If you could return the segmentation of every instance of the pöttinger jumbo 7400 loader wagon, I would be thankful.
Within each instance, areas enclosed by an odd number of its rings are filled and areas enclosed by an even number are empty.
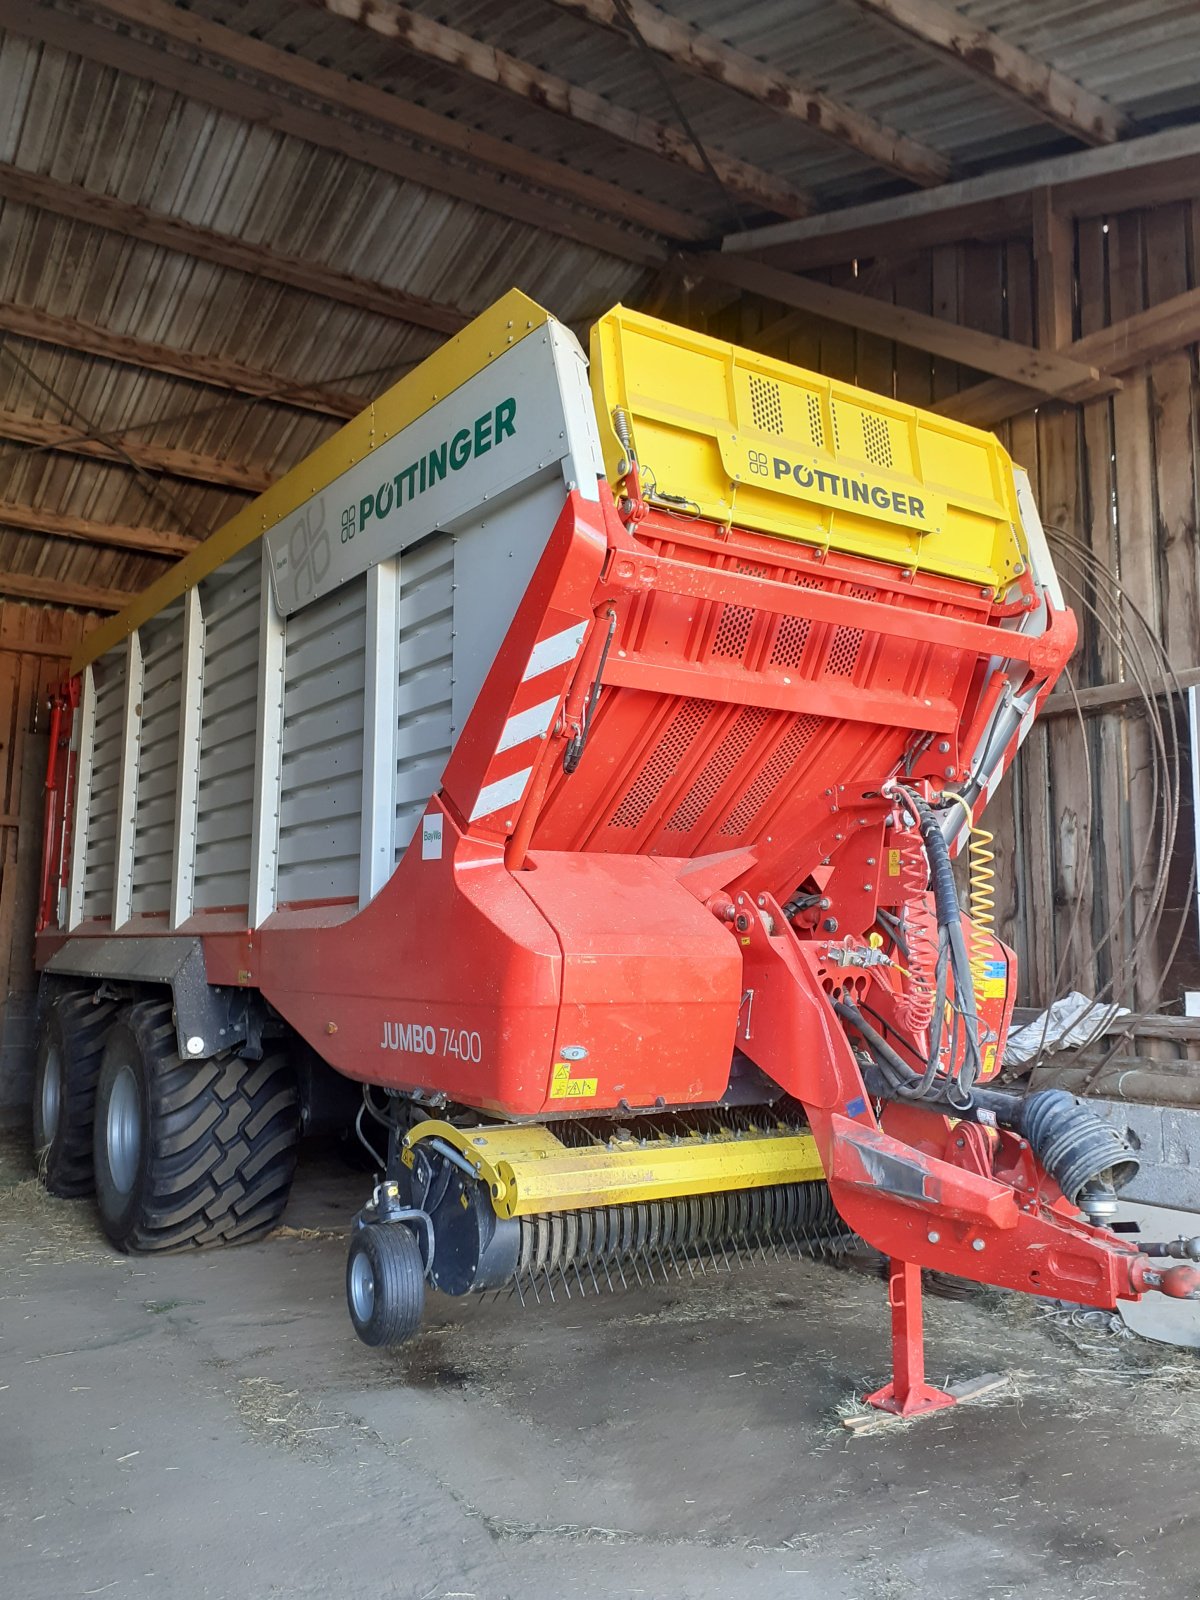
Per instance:
[[[42,918],[43,1019],[35,1116],[50,1183],[66,1193],[95,1188],[104,1228],[118,1248],[149,1250],[256,1236],[284,1206],[301,1117],[316,1118],[329,1081],[360,1080],[383,1172],[351,1235],[346,1285],[354,1327],[372,1345],[415,1331],[427,1282],[452,1295],[510,1283],[580,1288],[785,1240],[819,1246],[852,1230],[890,1257],[896,1376],[876,1402],[909,1412],[946,1402],[920,1370],[919,1267],[1103,1306],[1154,1288],[1193,1294],[1196,1268],[1164,1264],[1104,1227],[1134,1156],[1084,1107],[1061,1093],[1022,1098],[991,1088],[1012,1007],[1014,958],[987,930],[986,867],[977,861],[973,921],[960,910],[950,865],[1075,642],[1025,476],[991,436],[618,308],[593,330],[591,372],[570,333],[515,291],[469,326],[84,643],[56,713]]]

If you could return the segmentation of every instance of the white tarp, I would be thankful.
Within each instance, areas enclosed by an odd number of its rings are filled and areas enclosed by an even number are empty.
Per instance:
[[[1127,1008],[1115,1005],[1103,1005],[1075,990],[1055,1002],[1033,1022],[1009,1034],[1003,1058],[1005,1065],[1022,1065],[1034,1059],[1039,1053],[1078,1047],[1102,1035],[1115,1019],[1130,1014]]]

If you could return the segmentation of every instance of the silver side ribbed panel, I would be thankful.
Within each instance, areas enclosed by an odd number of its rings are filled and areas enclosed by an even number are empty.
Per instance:
[[[284,679],[284,710],[277,889],[277,903],[358,896],[362,789],[367,577],[363,575],[292,615],[287,622]]]
[[[442,532],[403,556],[401,565],[399,675],[397,706],[397,753],[395,855],[398,860],[409,843],[432,793],[436,792],[456,735],[452,720],[454,628],[454,536]]]
[[[201,585],[201,601],[206,621],[197,818],[197,840],[194,903],[197,909],[248,904],[254,776],[255,769],[261,551],[257,543],[227,563]]]
[[[134,914],[167,911],[169,904],[173,837],[176,812],[183,604],[179,602],[140,629],[143,657],[143,679],[140,725],[140,751],[135,812],[132,907]]]
[[[127,659],[126,646],[118,646],[94,663],[96,702],[87,835],[83,880],[83,916],[87,918],[111,916],[123,733],[124,696]]]
[[[104,656],[85,680],[77,729],[80,788],[67,911],[72,927],[85,917],[161,915],[175,928],[202,912],[228,907],[256,929],[282,908],[330,900],[365,906],[381,891],[419,826],[571,490],[594,499],[602,463],[582,354],[569,332],[550,324],[496,359],[395,435],[386,435],[337,478]]]

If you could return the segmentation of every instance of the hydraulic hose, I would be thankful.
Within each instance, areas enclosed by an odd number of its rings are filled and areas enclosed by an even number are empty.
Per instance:
[[[899,1055],[886,1040],[863,1016],[857,1006],[845,1000],[835,1000],[832,1007],[842,1020],[848,1023],[861,1035],[874,1062],[893,1093],[911,1096],[912,1088],[921,1082],[921,1078]]]

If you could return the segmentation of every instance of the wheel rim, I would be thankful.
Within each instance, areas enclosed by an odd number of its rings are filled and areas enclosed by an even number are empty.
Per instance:
[[[142,1117],[136,1077],[130,1065],[121,1065],[111,1086],[105,1122],[107,1164],[114,1187],[120,1194],[128,1194],[133,1187],[138,1169],[142,1139]]]
[[[375,1303],[375,1281],[372,1267],[365,1250],[360,1247],[355,1253],[350,1267],[349,1280],[349,1292],[351,1308],[357,1321],[365,1326],[371,1319]]]
[[[44,1146],[49,1146],[53,1141],[57,1132],[62,1108],[62,1067],[58,1051],[52,1047],[47,1052],[42,1080],[40,1099],[40,1116]]]

